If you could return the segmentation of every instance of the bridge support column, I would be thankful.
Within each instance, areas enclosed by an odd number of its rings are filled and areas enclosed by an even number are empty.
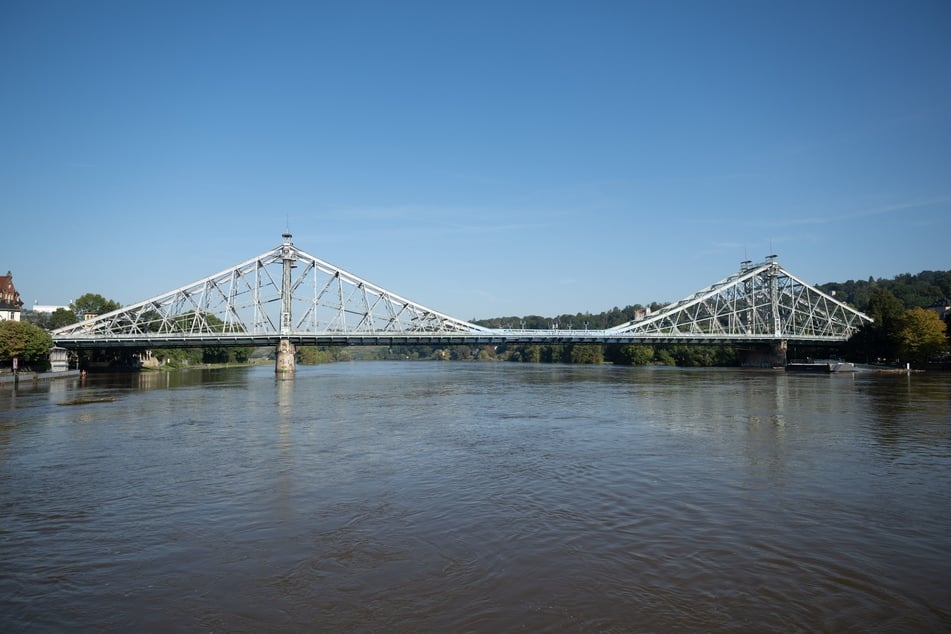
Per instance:
[[[279,342],[276,350],[275,361],[275,371],[278,376],[282,378],[292,378],[296,370],[295,359],[296,351],[294,345],[287,339],[282,338]]]
[[[787,342],[784,339],[747,348],[741,348],[738,352],[740,367],[784,367],[786,363]]]

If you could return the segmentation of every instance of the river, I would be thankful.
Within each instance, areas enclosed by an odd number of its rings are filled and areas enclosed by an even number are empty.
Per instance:
[[[3,631],[409,632],[932,631],[951,631],[951,375],[799,375],[780,371],[546,365],[476,362],[357,362],[301,367],[293,381],[276,380],[271,367],[106,375],[0,388],[0,623]],[[76,398],[114,400],[64,406]]]

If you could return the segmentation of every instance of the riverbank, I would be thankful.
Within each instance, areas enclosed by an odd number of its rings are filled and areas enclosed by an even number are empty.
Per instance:
[[[68,370],[57,372],[46,372],[40,373],[27,371],[14,373],[6,373],[0,374],[0,384],[5,385],[26,382],[34,382],[59,379],[80,377],[80,370]]]

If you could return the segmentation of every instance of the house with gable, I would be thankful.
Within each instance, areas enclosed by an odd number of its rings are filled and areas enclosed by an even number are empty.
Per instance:
[[[5,276],[0,276],[0,320],[20,321],[23,303],[13,283],[13,279],[12,272],[9,271]]]

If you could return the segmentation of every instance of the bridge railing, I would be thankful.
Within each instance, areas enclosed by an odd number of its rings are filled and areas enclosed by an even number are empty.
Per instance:
[[[150,334],[111,336],[54,336],[55,345],[71,349],[138,348],[142,349],[159,348],[227,346],[275,346],[283,338],[298,346],[316,345],[321,346],[435,345],[570,344],[638,344],[657,345],[664,344],[715,345],[756,344],[776,342],[777,337],[767,334],[753,334],[738,336],[707,336],[695,333],[668,334],[559,329],[531,330],[527,329],[507,330],[503,329],[493,330],[489,329],[479,333],[439,332],[342,332],[338,331],[273,333],[262,334],[246,333],[221,333],[171,336]],[[811,336],[805,337],[789,336],[782,339],[819,345],[841,343],[846,339],[841,336]]]

